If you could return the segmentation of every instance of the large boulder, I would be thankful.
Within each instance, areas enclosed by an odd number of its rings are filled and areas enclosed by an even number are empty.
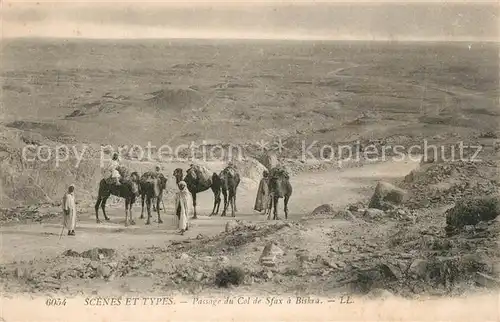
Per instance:
[[[329,204],[324,204],[315,208],[315,209],[308,215],[312,217],[317,216],[327,216],[336,219],[350,220],[354,220],[356,218],[355,217],[349,209],[337,210],[331,205]]]
[[[233,162],[240,176],[240,177],[244,177],[259,182],[262,177],[263,172],[267,169],[265,166],[255,159],[250,157],[243,160],[238,160]]]
[[[369,208],[364,211],[363,216],[365,219],[374,220],[374,221],[383,219],[384,218],[387,216],[385,212],[382,210],[375,208]]]
[[[461,200],[452,208],[445,212],[446,220],[446,231],[451,234],[452,233],[460,230],[466,226],[475,225],[482,221],[490,221],[496,218],[500,213],[500,198],[495,196],[490,196],[486,197],[470,198]]]
[[[278,256],[282,256],[284,253],[282,249],[278,247],[275,243],[271,242],[265,246],[259,259],[260,263],[265,266],[275,266],[276,264],[276,257]]]
[[[328,215],[333,214],[335,210],[332,205],[328,204],[324,204],[315,208],[310,214],[310,216],[324,215]]]
[[[406,191],[391,184],[386,182],[380,181],[377,185],[368,206],[369,208],[373,208],[385,210],[391,208],[391,206],[398,205],[402,204],[407,198],[407,193]]]
[[[231,221],[226,222],[225,228],[225,232],[228,233],[230,233],[239,229],[240,228],[240,224],[239,222],[235,220],[231,220]]]

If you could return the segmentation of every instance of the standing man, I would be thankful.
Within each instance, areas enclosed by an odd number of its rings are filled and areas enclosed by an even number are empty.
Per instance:
[[[270,204],[271,199],[270,201],[269,185],[269,172],[265,169],[262,174],[263,176],[259,184],[259,188],[258,189],[254,207],[254,210],[260,212],[264,211],[265,216],[270,208],[269,204]]]
[[[64,219],[63,224],[64,228],[68,229],[68,236],[75,236],[76,216],[76,207],[74,193],[74,189],[75,189],[74,185],[70,185],[68,189],[63,198],[62,206],[63,210],[63,215]]]
[[[175,203],[178,215],[178,224],[179,232],[181,235],[188,230],[188,218],[192,215],[194,211],[193,206],[192,196],[187,187],[186,182],[182,181],[178,183],[179,190],[175,196]]]

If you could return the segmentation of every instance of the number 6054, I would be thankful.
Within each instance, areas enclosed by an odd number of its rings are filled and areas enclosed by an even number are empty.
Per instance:
[[[66,299],[54,298],[48,298],[45,303],[48,306],[65,306],[66,304]]]

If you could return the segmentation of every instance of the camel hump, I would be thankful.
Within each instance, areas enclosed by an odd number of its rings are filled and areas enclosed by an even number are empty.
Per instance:
[[[156,172],[149,171],[144,173],[143,173],[141,177],[141,181],[146,182],[153,182],[157,181],[160,177],[160,174]]]
[[[210,180],[212,178],[212,174],[210,172],[206,167],[201,165],[195,164],[196,165],[192,165],[190,169],[187,171],[195,171],[196,174],[199,178],[200,179],[204,181]]]
[[[224,174],[228,176],[229,177],[235,177],[237,174],[236,170],[232,167],[227,167],[222,171],[223,175],[224,175]]]

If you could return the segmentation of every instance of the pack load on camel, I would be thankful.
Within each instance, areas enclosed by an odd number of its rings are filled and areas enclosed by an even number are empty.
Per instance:
[[[212,176],[213,174],[204,166],[196,164],[192,164],[188,170],[187,169],[187,173],[189,173],[193,174],[197,177],[198,181],[198,184],[202,186],[210,186],[212,181]]]

